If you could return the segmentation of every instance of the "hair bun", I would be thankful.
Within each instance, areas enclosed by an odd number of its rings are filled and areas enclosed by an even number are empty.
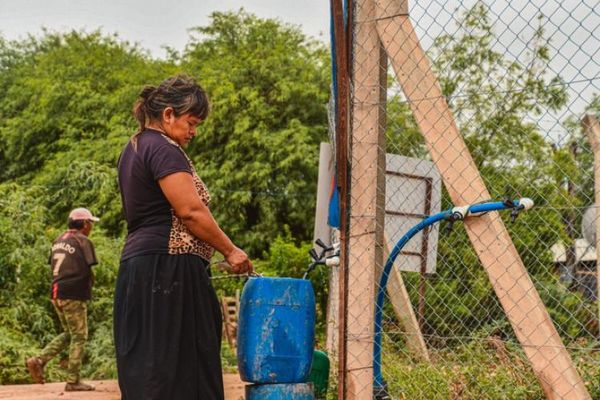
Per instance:
[[[154,86],[146,86],[141,92],[138,96],[145,100],[149,99],[156,91],[158,89]]]

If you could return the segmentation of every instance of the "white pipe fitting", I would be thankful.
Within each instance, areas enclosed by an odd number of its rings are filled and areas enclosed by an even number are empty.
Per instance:
[[[466,206],[460,206],[452,208],[452,214],[454,215],[458,215],[461,217],[458,219],[462,220],[468,216],[470,206],[468,205]]]
[[[519,199],[519,205],[522,205],[524,208],[524,210],[528,210],[532,208],[534,205],[534,203],[532,199],[528,198],[523,198]]]
[[[334,257],[330,257],[325,260],[325,265],[329,267],[338,266],[340,265],[340,257],[338,256],[332,256]]]

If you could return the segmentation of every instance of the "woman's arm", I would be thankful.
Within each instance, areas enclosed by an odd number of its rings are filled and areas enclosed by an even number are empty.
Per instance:
[[[235,273],[242,273],[251,272],[253,268],[252,264],[245,252],[234,245],[227,235],[223,232],[213,217],[209,209],[202,201],[195,188],[192,176],[186,172],[177,172],[161,178],[158,182],[164,194],[177,215],[191,232],[195,236],[211,245],[218,251],[223,254]]]

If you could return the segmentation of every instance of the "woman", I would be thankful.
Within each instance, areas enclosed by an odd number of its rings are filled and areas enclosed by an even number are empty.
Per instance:
[[[210,282],[207,269],[214,250],[221,252],[236,274],[252,272],[252,264],[245,252],[235,246],[214,220],[208,207],[210,195],[183,149],[196,136],[196,127],[208,116],[209,106],[206,94],[194,80],[184,75],[165,80],[157,87],[145,87],[133,110],[140,127],[121,154],[118,165],[119,186],[128,229],[128,233],[122,256],[116,288],[114,308],[114,329],[119,383],[123,400],[224,399],[220,355],[222,321],[218,299]]]

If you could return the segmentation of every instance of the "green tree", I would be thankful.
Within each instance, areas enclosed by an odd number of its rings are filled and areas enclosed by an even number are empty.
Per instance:
[[[550,47],[544,38],[543,15],[538,17],[539,25],[527,46],[528,50],[522,59],[514,59],[508,54],[497,51],[494,47],[497,38],[493,31],[487,6],[479,2],[465,14],[459,25],[459,34],[442,35],[435,40],[431,53],[444,95],[448,98],[458,124],[471,149],[476,162],[479,166],[500,165],[507,167],[516,160],[533,160],[538,163],[548,154],[543,151],[549,147],[531,117],[540,115],[548,110],[556,111],[566,104],[567,97],[563,80],[558,76],[548,77],[548,64],[550,57]]]
[[[260,19],[242,10],[238,12],[213,13],[209,26],[194,29],[194,35],[182,56],[182,68],[198,78],[212,97],[212,113],[202,126],[199,140],[190,146],[189,152],[214,196],[214,210],[218,220],[237,241],[257,255],[267,248],[269,240],[282,233],[286,225],[297,240],[310,238],[314,211],[319,142],[326,139],[326,108],[329,80],[328,54],[322,45],[308,39],[297,28],[269,19]]]
[[[66,220],[56,227],[49,226],[49,210],[43,205],[49,203],[48,197],[51,192],[39,186],[29,187],[11,183],[0,184],[0,282],[0,383],[28,382],[29,378],[22,364],[24,359],[38,352],[61,328],[49,301],[51,272],[48,262],[50,244],[66,227]],[[98,224],[90,237],[95,244],[100,264],[94,267],[95,281],[92,301],[89,308],[89,339],[87,355],[91,360],[85,366],[87,376],[101,378],[116,376],[112,344],[112,300],[122,239],[109,238]],[[62,373],[53,362],[47,369],[47,376],[51,379],[63,380]]]
[[[106,185],[84,187],[83,180],[89,183],[91,176],[114,173],[117,157],[135,127],[130,110],[140,88],[147,82],[159,80],[175,71],[171,61],[154,61],[141,50],[112,36],[105,36],[99,32],[87,33],[74,31],[64,34],[47,32],[40,38],[31,37],[21,42],[0,41],[0,87],[2,91],[0,98],[0,159],[4,165],[0,172],[0,181],[14,180],[40,185],[57,192],[69,192],[64,198],[49,197],[54,212],[49,219],[52,223],[62,223],[65,211],[86,201],[88,207],[106,211],[110,217],[106,222],[115,234],[120,232],[118,197],[113,184],[110,193],[101,191],[108,189]],[[56,170],[72,170],[76,166],[81,168],[77,177],[60,173]],[[115,198],[107,208],[106,196]],[[104,198],[98,205],[95,200]]]
[[[559,76],[552,76],[548,67],[550,47],[544,36],[543,17],[539,16],[539,25],[528,42],[528,52],[519,59],[497,49],[497,39],[485,4],[477,3],[459,19],[456,33],[440,35],[434,42],[429,52],[437,76],[460,130],[493,199],[532,197],[537,207],[520,217],[514,225],[505,220],[518,251],[563,335],[570,340],[587,333],[584,324],[568,317],[576,311],[567,304],[582,304],[583,300],[561,288],[554,270],[550,245],[569,238],[568,226],[573,218],[564,211],[583,205],[590,188],[590,153],[571,151],[571,142],[584,148],[579,128],[571,126],[572,138],[565,143],[556,143],[536,123],[536,118],[548,111],[558,111],[566,104],[567,96],[564,83]],[[442,237],[439,248],[437,275],[431,278],[427,299],[427,324],[425,331],[442,337],[466,335],[481,330],[493,332],[494,327],[501,327],[502,334],[512,335],[503,311],[463,229],[459,227],[449,237]],[[401,95],[392,95],[389,102],[388,151],[419,157],[427,157],[427,151],[407,104]],[[411,288],[413,301],[417,301],[418,278],[407,273],[407,283]],[[452,207],[452,203],[445,192],[442,208]],[[568,181],[578,188],[578,193],[569,193]],[[569,301],[552,301],[558,294]]]
[[[262,20],[243,11],[214,14],[210,25],[195,29],[195,35],[181,55],[171,50],[167,59],[156,60],[137,46],[98,32],[51,33],[18,41],[0,40],[0,266],[0,383],[29,381],[21,360],[39,350],[60,328],[48,299],[49,271],[47,260],[50,242],[65,228],[67,211],[75,206],[86,206],[103,218],[91,234],[101,263],[94,268],[96,280],[89,312],[90,337],[84,374],[91,378],[115,377],[112,338],[112,294],[125,232],[116,178],[117,156],[137,127],[130,110],[141,88],[179,72],[196,76],[211,95],[213,111],[189,152],[213,193],[215,213],[222,227],[256,256],[270,259],[260,265],[281,275],[296,276],[307,262],[306,245],[295,247],[311,235],[319,140],[326,139],[326,102],[328,94],[328,56],[324,47],[308,39],[298,29],[274,20]],[[49,379],[61,379],[61,371],[53,362],[47,368]],[[317,287],[324,286],[323,271],[313,274]],[[286,242],[274,239],[285,234]],[[326,292],[320,291],[322,304]]]

